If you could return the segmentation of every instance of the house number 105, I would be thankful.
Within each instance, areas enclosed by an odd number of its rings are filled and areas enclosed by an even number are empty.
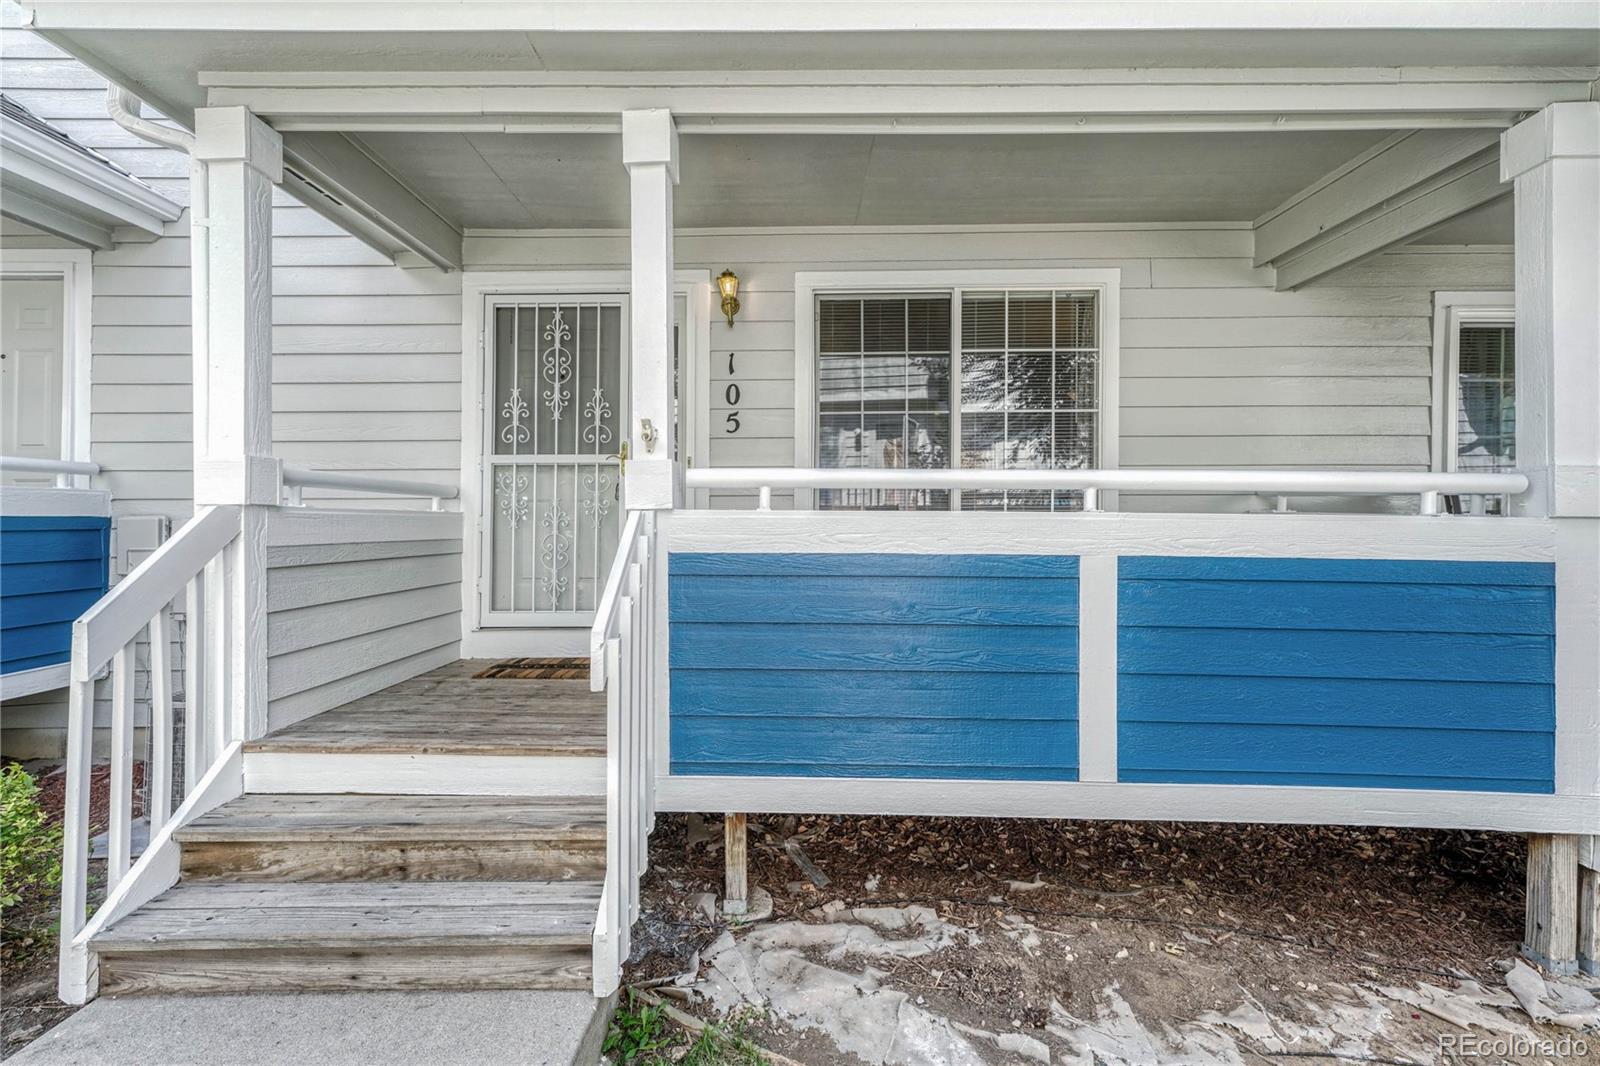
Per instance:
[[[725,403],[730,407],[737,407],[741,397],[741,391],[737,382],[729,382],[725,389],[724,395]],[[741,427],[740,412],[732,409],[726,416],[725,421],[725,434],[737,434]],[[735,353],[730,352],[728,358],[728,372],[731,377],[735,371]]]

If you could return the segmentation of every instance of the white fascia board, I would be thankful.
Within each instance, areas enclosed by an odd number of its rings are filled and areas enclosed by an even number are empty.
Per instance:
[[[63,663],[0,675],[0,700],[11,700],[25,696],[66,687],[70,680],[70,664]]]
[[[1600,797],[1589,795],[1531,794],[1431,790],[1244,785],[1119,783],[1084,781],[993,781],[938,779],[703,776],[658,774],[655,783],[659,811],[739,810],[758,813],[855,814],[936,817],[1014,817],[1109,820],[1257,822],[1280,824],[1336,824],[1467,829],[1508,832],[1583,833],[1600,821]]]
[[[110,250],[116,243],[111,228],[88,220],[78,214],[24,192],[18,185],[4,180],[4,192],[0,199],[0,214],[85,248],[97,250]]]
[[[1307,4],[1268,4],[1231,0],[1202,4],[1171,2],[1132,4],[1102,0],[1074,4],[948,0],[914,4],[881,0],[843,4],[819,4],[805,0],[775,0],[755,4],[732,0],[706,0],[697,4],[617,5],[544,2],[513,4],[468,1],[448,4],[448,29],[459,32],[486,31],[521,32],[798,33],[921,31],[1277,31],[1438,29],[1445,30],[1576,30],[1600,28],[1600,12],[1587,2],[1488,2],[1449,5],[1418,0],[1378,3],[1344,0]],[[136,5],[114,0],[35,0],[24,7],[33,24],[44,28],[230,31],[307,30],[306,5],[292,0],[261,0],[248,4],[204,4],[146,1]],[[440,5],[434,0],[399,0],[383,5],[381,29],[394,32],[441,32]],[[336,1],[316,4],[316,29],[330,32],[374,30],[372,4]]]
[[[164,224],[179,219],[182,208],[142,183],[36,129],[8,120],[0,120],[0,172],[7,186],[8,197],[20,188],[30,198],[74,217],[98,231],[128,225],[157,236],[164,232]]]
[[[642,100],[673,113],[683,132],[761,132],[804,132],[821,127],[856,133],[918,121],[935,129],[906,127],[907,132],[1011,130],[1049,132],[1117,128],[1177,118],[1183,128],[1206,128],[1208,123],[1251,128],[1414,128],[1444,117],[1451,124],[1503,128],[1515,113],[1537,110],[1555,101],[1587,100],[1596,69],[1439,69],[1428,72],[1377,70],[902,71],[804,72],[407,72],[201,72],[210,106],[245,105],[277,127],[303,129],[424,128],[517,131],[528,116],[563,129],[585,129],[600,121],[608,129]]]

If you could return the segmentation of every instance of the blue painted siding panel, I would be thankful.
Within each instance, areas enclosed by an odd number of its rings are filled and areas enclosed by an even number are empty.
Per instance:
[[[1555,718],[1553,691],[1549,686],[1513,683],[1345,678],[1331,685],[1326,678],[1210,676],[1177,673],[1139,674],[1123,672],[1119,679],[1120,721],[1256,722],[1289,725],[1320,725],[1334,720],[1350,726],[1386,727],[1405,724],[1425,706],[1429,725],[1448,729],[1554,732]]]
[[[1253,581],[1372,582],[1387,584],[1428,583],[1549,587],[1553,584],[1553,564],[1537,563],[1416,560],[1126,556],[1119,559],[1119,576],[1125,579],[1144,578],[1214,580],[1240,579]]]
[[[1132,557],[1119,560],[1119,779],[1133,781],[1552,792],[1554,771],[1554,573],[1550,564],[1360,560]]]
[[[1077,556],[974,555],[970,554],[939,555],[868,553],[674,553],[672,572],[680,576],[724,574],[767,576],[817,575],[822,576],[900,576],[918,578],[941,576],[972,577],[1038,577],[1075,578],[1079,575]]]
[[[107,586],[110,519],[90,516],[28,516],[0,515],[0,672],[8,673],[63,663],[70,659],[71,623],[104,594]]]
[[[1064,597],[1060,581],[995,576],[977,582],[969,577],[925,577],[912,582],[863,581],[860,577],[787,576],[778,584],[769,575],[703,576],[671,586],[672,618],[685,622],[758,622],[776,617],[795,622],[855,624],[880,623],[993,625],[998,626],[1077,625],[1077,596]]]
[[[953,555],[672,553],[669,562],[672,773],[683,774],[958,778],[1000,780],[1071,780],[1077,777],[1077,558]]]
[[[924,671],[902,673],[889,685],[878,671],[755,670],[735,669],[673,669],[672,692],[674,702],[700,715],[775,717],[794,713],[794,693],[805,690],[815,701],[806,716],[815,719],[913,719],[970,718],[978,707],[987,720],[1033,719],[1076,720],[1078,696],[1076,673],[1015,673]]]
[[[1050,672],[1077,672],[1077,628],[1073,626],[844,625],[801,623],[748,623],[720,624],[673,622],[670,661],[672,668],[714,669],[737,663],[741,668],[819,670],[949,671]]]

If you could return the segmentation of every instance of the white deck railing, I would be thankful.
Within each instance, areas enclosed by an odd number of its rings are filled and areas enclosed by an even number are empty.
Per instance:
[[[607,843],[605,879],[593,939],[593,982],[596,996],[609,996],[619,986],[621,964],[629,956],[632,926],[638,915],[640,879],[648,867],[648,838],[654,822],[654,761],[658,658],[656,623],[658,582],[655,547],[655,513],[632,511],[627,517],[591,632],[591,689],[606,692],[607,776]]]
[[[1083,511],[1100,510],[1100,493],[1108,491],[1201,494],[1245,494],[1277,497],[1279,510],[1286,510],[1289,496],[1375,497],[1417,495],[1420,514],[1440,514],[1443,495],[1479,497],[1472,510],[1482,513],[1481,497],[1514,495],[1526,491],[1529,480],[1521,473],[1408,472],[1394,471],[1170,469],[957,470],[927,469],[704,468],[686,471],[687,487],[710,489],[758,489],[758,507],[768,510],[773,489],[911,490],[1051,490],[1083,492]]]
[[[245,635],[228,633],[227,595],[234,580],[225,551],[241,534],[240,508],[226,506],[203,509],[73,624],[69,698],[60,943],[62,999],[76,1004],[85,1001],[90,980],[88,900],[96,676],[111,664],[111,734],[105,903],[110,904],[131,867],[134,808],[136,649],[147,635],[150,709],[148,757],[145,761],[146,811],[152,841],[172,816],[175,766],[173,648],[182,649],[185,684],[181,796],[189,797],[210,767],[241,734],[241,723],[229,720],[227,648]],[[182,596],[186,622],[181,642],[174,643],[173,603]]]
[[[282,468],[285,505],[298,506],[303,505],[302,490],[307,487],[324,488],[407,497],[428,498],[434,511],[443,510],[443,501],[458,498],[459,488],[446,484],[415,480],[371,476],[331,471],[318,471],[286,466]]]

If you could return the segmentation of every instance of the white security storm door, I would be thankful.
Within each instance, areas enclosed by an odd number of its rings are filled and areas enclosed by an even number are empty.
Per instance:
[[[481,622],[487,626],[589,626],[616,548],[622,520],[620,460],[627,417],[628,301],[624,294],[492,296],[488,307],[485,439],[484,530]]]
[[[64,316],[65,288],[61,279],[8,277],[0,282],[0,454],[41,459],[58,459],[63,457]],[[53,484],[50,475],[16,475],[6,479],[13,483]]]

